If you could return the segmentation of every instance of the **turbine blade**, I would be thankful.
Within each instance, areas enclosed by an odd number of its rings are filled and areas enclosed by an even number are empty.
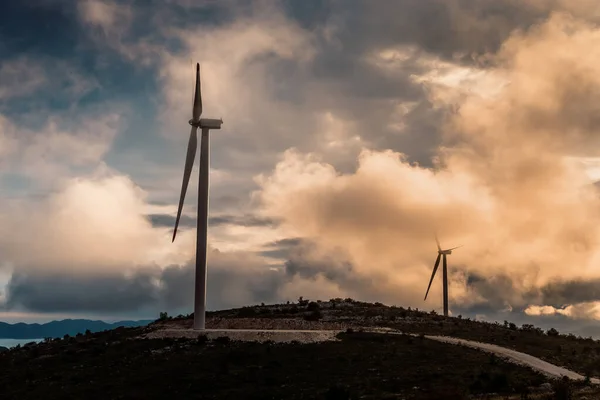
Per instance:
[[[200,70],[200,66],[197,62],[196,69],[196,78],[195,93],[193,107],[193,120],[198,121],[202,113],[202,102],[201,89]]]
[[[186,157],[181,191],[177,215],[173,235],[172,242],[174,242],[176,235],[181,215],[183,205],[192,170],[195,158],[197,147],[197,127],[192,127],[188,144]]]
[[[447,250],[453,250],[464,246],[462,245],[458,246]]]
[[[435,238],[438,250],[439,251],[441,251],[442,250],[440,244],[439,239],[438,241],[437,231],[435,234]]]
[[[441,254],[442,253],[439,253],[436,259],[432,274],[430,279],[426,294],[424,300],[424,301],[427,299],[428,293],[430,289],[432,282],[436,273],[440,262]]]

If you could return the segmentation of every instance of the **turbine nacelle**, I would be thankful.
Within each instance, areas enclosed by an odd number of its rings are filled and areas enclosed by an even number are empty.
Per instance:
[[[221,129],[221,125],[223,124],[223,120],[221,119],[216,119],[202,118],[198,120],[191,119],[189,120],[189,124],[194,127],[197,127],[203,129]]]
[[[462,247],[462,245],[456,247],[444,250],[438,247],[438,254],[443,255],[451,255],[453,250],[457,249],[458,248]]]

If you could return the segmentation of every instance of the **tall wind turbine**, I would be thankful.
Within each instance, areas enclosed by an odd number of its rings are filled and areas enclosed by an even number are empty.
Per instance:
[[[198,191],[197,224],[195,284],[194,319],[193,329],[198,330],[205,330],[206,296],[206,284],[207,270],[206,266],[207,252],[208,206],[209,192],[209,130],[214,129],[221,129],[222,119],[212,119],[200,118],[202,111],[202,104],[200,74],[200,67],[197,62],[196,69],[196,80],[192,114],[192,119],[189,120],[191,131],[187,149],[182,186],[172,241],[174,242],[181,215],[183,204],[194,162],[197,148],[197,129],[201,129],[200,165]]]
[[[438,239],[436,234],[435,238],[438,250],[438,255],[436,259],[432,274],[429,283],[426,294],[424,300],[426,300],[433,280],[438,268],[441,258],[443,258],[443,308],[444,316],[448,317],[448,287],[447,264],[447,260],[446,256],[451,254],[453,250],[463,246],[462,245],[450,249],[442,250]]]

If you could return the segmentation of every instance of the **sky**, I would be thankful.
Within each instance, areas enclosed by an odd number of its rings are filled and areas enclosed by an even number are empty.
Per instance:
[[[41,0],[0,4],[0,321],[43,321],[61,318],[137,319],[192,312],[197,162],[193,173],[176,242],[171,242],[191,117],[195,62],[201,63],[204,117],[224,119],[222,130],[212,132],[207,307],[213,310],[253,304],[310,299],[350,298],[441,312],[441,276],[436,279],[426,302],[423,298],[436,255],[435,232],[445,248],[464,245],[449,257],[450,309],[453,315],[554,327],[587,335],[600,335],[600,223],[600,74],[600,5],[590,0],[401,0],[393,2],[366,0],[197,0]]]

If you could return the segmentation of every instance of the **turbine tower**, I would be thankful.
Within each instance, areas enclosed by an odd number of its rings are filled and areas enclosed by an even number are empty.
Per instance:
[[[198,192],[197,223],[195,282],[194,318],[193,330],[205,330],[206,296],[206,286],[207,270],[206,266],[207,250],[208,211],[209,189],[209,130],[214,129],[220,129],[223,122],[222,119],[212,119],[200,118],[202,111],[202,104],[199,62],[196,67],[196,80],[192,114],[192,119],[189,120],[191,131],[187,149],[182,186],[172,241],[173,243],[175,239],[184,201],[195,158],[197,147],[197,129],[201,128],[201,138],[200,161]]]
[[[436,259],[432,274],[429,283],[426,294],[424,300],[426,300],[433,280],[438,268],[441,258],[443,258],[443,310],[444,316],[448,317],[448,287],[447,264],[447,260],[446,256],[451,254],[453,250],[463,246],[462,245],[450,249],[442,250],[438,239],[436,234],[435,238],[438,250],[438,255]]]

